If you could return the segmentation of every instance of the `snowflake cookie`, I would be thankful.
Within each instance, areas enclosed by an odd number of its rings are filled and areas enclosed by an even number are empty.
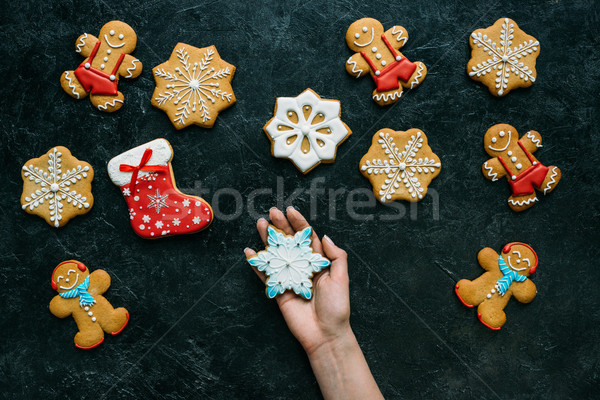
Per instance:
[[[261,251],[247,260],[249,264],[255,267],[260,271],[264,271],[268,278],[266,284],[266,293],[269,298],[273,298],[289,289],[308,300],[312,298],[312,276],[332,264],[329,260],[318,253],[314,253],[312,247],[312,228],[308,227],[292,236],[284,233],[270,224],[268,230],[268,245],[265,250]]]
[[[504,96],[513,89],[521,87],[530,87],[535,81],[537,76],[535,68],[537,58],[540,51],[540,43],[533,37],[523,32],[514,21],[508,18],[501,18],[488,28],[475,30],[470,36],[471,56],[467,66],[467,72],[473,80],[481,82],[486,85],[494,96]]]
[[[411,201],[420,201],[425,195],[429,184],[439,173],[441,169],[440,160],[428,145],[427,138],[423,132],[417,129],[410,129],[406,131],[394,131],[390,129],[382,129],[374,135],[370,149],[360,161],[360,171],[371,182],[375,196],[383,203],[399,199]]]
[[[306,174],[322,162],[327,163],[334,163],[338,145],[351,135],[351,131],[345,123],[340,120],[341,110],[340,102],[336,100],[323,99],[311,89],[307,89],[296,97],[278,97],[276,103],[274,117],[266,123],[263,129],[272,143],[272,156],[279,158],[289,158],[301,172]]]
[[[175,47],[169,60],[153,68],[153,73],[156,83],[156,87],[151,101],[154,106],[165,111],[176,129],[181,129],[191,124],[195,124],[205,128],[211,128],[220,112],[234,104],[236,100],[230,83],[237,68],[221,59],[215,46],[211,46],[200,49],[183,43],[178,43]]]
[[[21,198],[22,209],[31,214],[37,215],[45,219],[47,223],[57,228],[64,226],[72,217],[89,212],[93,205],[93,197],[91,193],[91,182],[94,176],[93,168],[86,162],[81,161],[71,155],[70,151],[66,147],[58,146],[48,151],[44,156],[28,160],[22,168],[23,190]]]

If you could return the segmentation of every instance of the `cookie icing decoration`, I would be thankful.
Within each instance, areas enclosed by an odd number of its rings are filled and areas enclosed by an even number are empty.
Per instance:
[[[208,227],[213,219],[213,212],[211,206],[202,198],[181,193],[176,186],[171,164],[173,151],[168,140],[160,138],[127,151],[111,159],[108,164],[108,174],[113,183],[120,188],[128,207],[130,222],[135,233],[144,238],[157,238],[183,234],[189,234],[198,232]]]
[[[173,125],[177,130],[193,124],[206,128],[212,128],[219,113],[223,110],[232,106],[237,101],[230,83],[237,68],[221,59],[215,46],[198,48],[179,42],[175,47],[168,61],[153,68],[153,73],[156,85],[151,101],[154,106],[166,112]]]
[[[493,158],[486,161],[482,166],[482,171],[485,178],[496,181],[501,177],[506,176],[512,191],[511,195],[508,200],[509,207],[515,211],[523,211],[531,207],[538,201],[536,189],[546,195],[554,190],[561,178],[561,170],[555,166],[546,167],[538,160],[532,154],[542,147],[542,137],[537,131],[529,131],[519,139],[518,133],[513,126],[506,124],[498,124],[491,127],[484,136],[484,147],[487,154]]]
[[[383,203],[396,200],[419,201],[425,196],[429,184],[440,173],[441,167],[440,159],[429,147],[426,136],[421,130],[412,128],[407,131],[394,131],[390,129],[382,129],[373,136],[372,144],[369,150],[360,161],[360,172],[372,183],[374,196]]]
[[[483,248],[478,255],[478,262],[485,271],[480,277],[472,281],[461,279],[455,286],[455,293],[461,302],[468,307],[477,306],[478,318],[485,326],[493,330],[499,330],[506,323],[506,316],[503,310],[512,296],[522,303],[529,303],[534,299],[537,293],[536,285],[528,278],[536,271],[538,264],[538,257],[532,247],[524,243],[514,242],[506,245],[499,256],[492,248]]]
[[[118,83],[121,76],[125,78],[134,78],[140,75],[142,71],[142,62],[130,55],[135,49],[137,42],[137,37],[133,29],[126,23],[119,21],[110,21],[103,26],[98,37],[85,33],[77,38],[75,51],[86,58],[75,71],[64,71],[61,77],[61,86],[66,93],[77,99],[85,98],[89,94],[91,103],[101,111],[114,112],[121,108],[124,103],[124,96],[118,89]]]
[[[470,36],[471,58],[467,65],[467,72],[471,79],[478,81],[487,86],[491,94],[498,97],[506,95],[515,88],[532,86],[537,77],[535,66],[540,50],[540,43],[532,36],[528,35],[519,28],[515,21],[508,18],[501,18],[488,28],[475,30]]]
[[[394,26],[385,32],[382,24],[377,20],[370,18],[363,18],[351,24],[346,33],[346,42],[349,48],[356,52],[346,62],[346,69],[348,73],[356,78],[366,75],[364,71],[369,71],[376,87],[372,94],[373,100],[380,105],[388,105],[397,101],[403,94],[405,89],[411,89],[420,85],[427,74],[427,67],[421,62],[411,62],[398,50],[406,44],[408,37],[406,29],[400,26]]]
[[[331,262],[320,254],[312,251],[312,228],[308,227],[294,235],[288,235],[269,224],[268,231],[268,245],[265,250],[259,252],[247,260],[249,264],[264,272],[267,276],[266,293],[270,299],[291,289],[298,295],[308,300],[312,298],[313,292],[311,279],[314,274],[329,266]]]
[[[69,220],[78,215],[84,214],[90,211],[93,205],[94,201],[91,191],[91,182],[94,176],[93,168],[86,162],[81,161],[71,155],[70,151],[66,147],[56,146],[40,157],[28,160],[22,168],[23,190],[21,198],[21,206],[27,213],[37,215],[45,219],[48,224],[57,228],[64,226]]]
[[[351,129],[340,119],[341,113],[341,106],[338,100],[323,99],[311,89],[307,89],[296,97],[279,97],[276,101],[274,116],[262,128],[272,143],[272,155],[277,158],[289,158],[299,170],[305,174],[309,172],[321,163],[331,163],[335,161],[337,147],[352,134]]]

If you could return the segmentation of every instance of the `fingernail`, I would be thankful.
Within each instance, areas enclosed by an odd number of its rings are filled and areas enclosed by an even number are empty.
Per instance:
[[[250,248],[248,247],[247,247],[243,250],[245,254],[249,249],[250,251]]]
[[[323,239],[329,242],[330,244],[335,245],[331,238],[329,236],[325,235],[324,234]]]
[[[287,207],[286,211],[290,211],[291,210],[296,211],[296,208],[293,206],[291,205]]]
[[[269,211],[270,212],[274,210],[278,210],[279,209],[275,206],[274,206],[270,208]]]

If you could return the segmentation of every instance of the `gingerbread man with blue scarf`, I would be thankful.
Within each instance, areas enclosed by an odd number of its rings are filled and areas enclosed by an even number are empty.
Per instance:
[[[493,330],[500,330],[506,321],[504,309],[511,297],[522,303],[529,303],[534,299],[537,293],[536,285],[528,278],[537,270],[538,258],[536,253],[529,245],[517,242],[505,245],[500,256],[492,248],[483,248],[478,255],[479,264],[486,272],[473,281],[462,279],[455,286],[455,293],[463,304],[468,307],[478,306],[478,318],[485,326]]]
[[[104,340],[104,332],[115,335],[121,332],[129,321],[129,312],[124,308],[114,309],[110,303],[102,295],[108,290],[111,280],[110,276],[103,270],[96,270],[90,273],[88,268],[82,263],[74,260],[69,260],[59,264],[52,273],[51,287],[59,293],[51,301],[49,307],[52,314],[60,318],[65,318],[72,315],[80,331],[74,337],[75,346],[82,349],[91,349],[101,344]]]

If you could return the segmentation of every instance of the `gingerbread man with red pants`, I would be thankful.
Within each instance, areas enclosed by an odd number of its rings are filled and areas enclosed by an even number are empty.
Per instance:
[[[124,308],[114,309],[110,303],[102,295],[108,290],[111,280],[110,276],[103,270],[96,270],[91,273],[83,263],[73,260],[69,260],[59,264],[52,273],[51,287],[59,293],[51,301],[49,307],[52,314],[60,318],[65,318],[72,315],[79,329],[74,339],[75,346],[82,349],[90,349],[102,344],[105,332],[115,335],[121,332],[129,321],[128,311]]]
[[[61,85],[64,91],[74,98],[79,99],[85,98],[89,93],[92,104],[100,110],[107,112],[113,112],[121,108],[125,97],[117,88],[120,77],[129,78],[134,78],[140,75],[142,71],[142,65],[140,61],[129,54],[134,51],[137,41],[137,37],[133,29],[126,23],[119,21],[110,21],[102,27],[98,38],[90,34],[85,33],[76,40],[76,51],[86,58],[75,71],[65,71],[61,77]]]
[[[427,73],[427,67],[421,62],[412,63],[397,50],[404,46],[408,39],[408,34],[402,26],[395,26],[384,32],[383,25],[377,20],[370,18],[363,18],[351,24],[346,33],[346,43],[350,49],[357,52],[346,61],[346,69],[349,74],[357,78],[366,75],[365,71],[369,71],[376,85],[376,89],[372,93],[373,100],[380,105],[388,105],[394,103],[402,96],[404,89],[411,89],[421,84]]]
[[[515,128],[507,124],[498,124],[491,127],[484,136],[484,143],[485,151],[493,158],[485,162],[482,166],[482,171],[485,177],[495,182],[501,177],[506,176],[512,189],[512,194],[508,200],[509,207],[515,211],[523,211],[533,206],[538,200],[535,189],[542,191],[544,195],[554,190],[561,178],[561,170],[555,166],[543,166],[532,154],[542,146],[542,137],[537,131],[529,131],[519,139],[518,133]]]
[[[535,298],[537,291],[535,284],[528,277],[534,273],[538,265],[537,253],[528,245],[517,241],[505,246],[499,256],[492,248],[485,248],[480,251],[477,257],[480,265],[486,272],[473,281],[462,279],[455,286],[455,292],[461,302],[468,307],[478,306],[478,318],[487,327],[494,330],[499,330],[506,321],[506,316],[503,310],[512,296],[522,303],[529,303]]]

